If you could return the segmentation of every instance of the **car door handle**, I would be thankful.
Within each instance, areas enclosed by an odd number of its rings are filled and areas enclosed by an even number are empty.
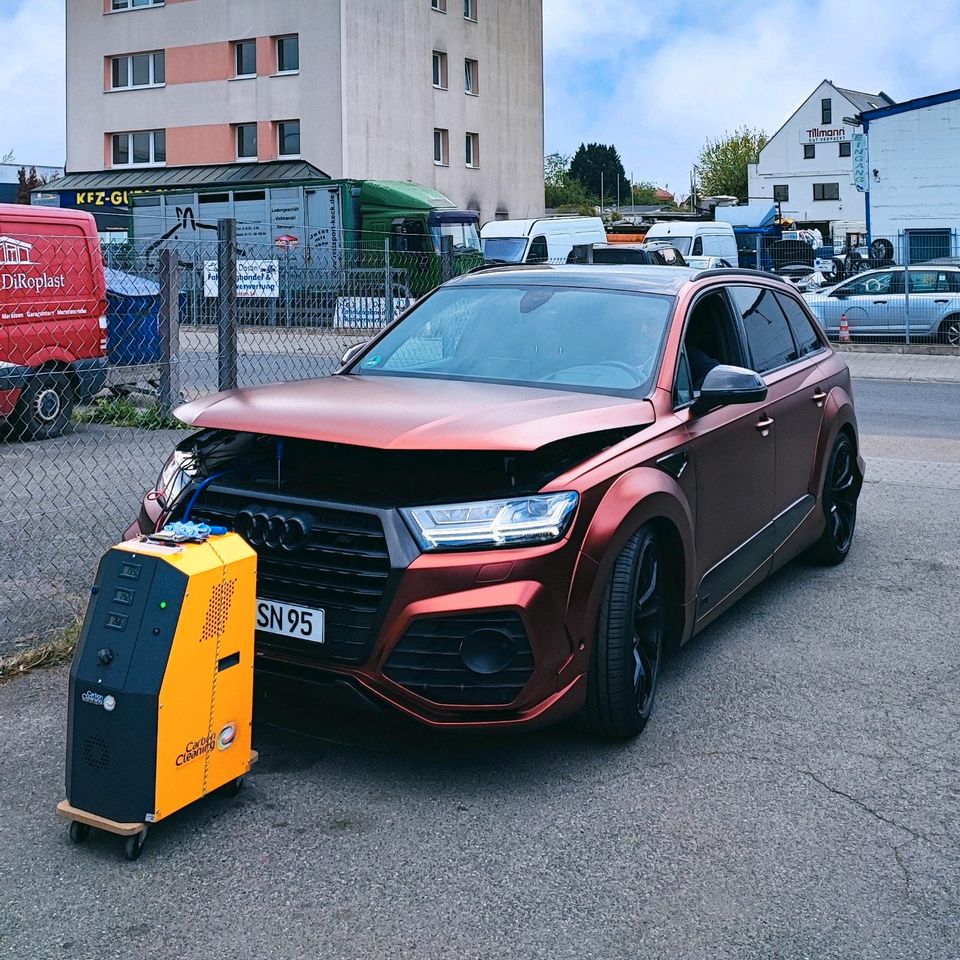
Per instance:
[[[876,304],[887,304],[888,300],[874,300],[873,302]]]
[[[812,397],[813,402],[819,407],[822,407],[824,402],[827,397],[827,393],[823,389],[818,386],[815,391]]]
[[[940,303],[938,304],[948,303],[949,301],[948,299],[944,298],[942,299],[934,299],[933,303]]]
[[[764,437],[768,436],[771,428],[775,420],[764,414],[761,419],[757,422],[756,427]]]

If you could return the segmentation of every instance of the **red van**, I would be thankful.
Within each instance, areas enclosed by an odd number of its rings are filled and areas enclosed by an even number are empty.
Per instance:
[[[11,420],[18,434],[34,440],[58,436],[69,421],[75,399],[91,396],[103,388],[106,377],[106,289],[103,260],[94,218],[87,213],[34,206],[0,204],[0,418]]]

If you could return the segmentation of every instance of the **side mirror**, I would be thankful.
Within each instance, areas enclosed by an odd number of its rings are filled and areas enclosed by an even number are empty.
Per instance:
[[[341,359],[341,366],[346,366],[350,364],[365,350],[367,345],[366,342],[361,342],[353,345],[346,350]]]
[[[730,365],[719,365],[708,371],[704,379],[699,396],[695,401],[692,408],[695,415],[699,415],[719,406],[734,404],[758,403],[766,399],[767,387],[761,376],[754,371]]]

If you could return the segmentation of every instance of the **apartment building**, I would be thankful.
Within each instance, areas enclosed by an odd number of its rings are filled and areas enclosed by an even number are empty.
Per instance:
[[[335,178],[408,179],[432,186],[463,207],[479,210],[481,220],[543,214],[542,0],[86,0],[67,0],[67,169],[69,173],[109,170],[121,174],[136,169],[303,159]]]

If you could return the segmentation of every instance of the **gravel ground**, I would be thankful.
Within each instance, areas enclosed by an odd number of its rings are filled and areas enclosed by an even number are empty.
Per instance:
[[[75,849],[52,809],[62,795],[66,669],[42,671],[0,687],[0,942],[7,957],[190,958],[538,958],[857,958],[938,960],[960,956],[960,707],[956,693],[960,655],[960,501],[955,490],[883,481],[865,486],[856,545],[846,565],[825,571],[796,562],[746,598],[668,664],[655,715],[644,736],[629,744],[603,745],[563,727],[524,736],[442,736],[384,717],[325,707],[287,688],[261,687],[254,735],[262,760],[237,800],[211,797],[154,828],[141,860],[127,864],[114,837],[97,836]]]

